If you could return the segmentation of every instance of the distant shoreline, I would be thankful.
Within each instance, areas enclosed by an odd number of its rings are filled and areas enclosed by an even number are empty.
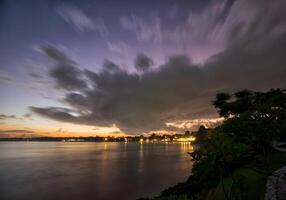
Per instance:
[[[156,143],[190,143],[195,144],[191,142],[173,141],[157,141],[143,142],[139,140],[125,141],[120,139],[108,140],[109,141],[101,140],[97,140],[93,138],[91,140],[90,138],[86,139],[75,139],[59,138],[28,138],[30,139],[24,138],[0,138],[0,142],[67,142],[71,143],[80,142],[87,142],[106,143],[115,143],[113,142],[122,143],[139,143],[143,144]]]
[[[112,136],[104,137],[99,136],[89,137],[21,137],[12,137],[0,138],[0,142],[10,141],[15,142],[30,142],[28,141],[35,142],[138,142],[142,143],[163,142],[186,142],[191,143],[193,142],[197,139],[189,133],[187,134],[165,135],[158,135],[152,134],[152,135],[148,137],[140,136],[129,136],[121,137],[123,136],[117,137]]]

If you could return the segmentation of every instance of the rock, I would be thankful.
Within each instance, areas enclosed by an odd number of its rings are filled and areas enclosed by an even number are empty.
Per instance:
[[[273,173],[273,175],[269,176],[267,181],[266,188],[265,200],[286,200],[286,166],[284,166]]]

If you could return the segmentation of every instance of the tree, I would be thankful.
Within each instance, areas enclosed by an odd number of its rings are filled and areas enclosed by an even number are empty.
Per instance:
[[[206,129],[204,125],[201,125],[198,130],[198,133],[204,134],[206,131]]]
[[[187,194],[189,199],[207,199],[206,191],[216,188],[219,184],[221,186],[226,200],[237,199],[245,199],[241,193],[245,190],[245,186],[242,181],[243,177],[236,176],[234,171],[246,167],[257,172],[261,173],[262,177],[267,177],[269,170],[269,157],[273,151],[272,142],[278,139],[286,139],[286,94],[285,90],[277,89],[272,89],[266,92],[255,92],[247,90],[240,91],[233,94],[223,93],[217,94],[213,104],[218,110],[219,115],[226,119],[223,124],[213,129],[207,129],[202,125],[195,135],[200,142],[199,148],[190,154],[194,162],[191,176],[185,184],[179,184],[173,188],[166,190],[164,194],[168,195],[173,194]],[[231,186],[226,189],[225,184],[225,177],[232,180]],[[204,137],[203,141],[200,137]]]
[[[232,199],[232,190],[228,193],[224,187],[224,177],[232,177],[233,183],[240,182],[232,175],[234,171],[240,167],[245,166],[253,168],[266,176],[269,174],[269,157],[273,151],[272,144],[273,140],[285,137],[286,129],[286,95],[285,91],[278,89],[273,89],[267,92],[254,92],[247,90],[242,90],[231,95],[226,93],[218,93],[213,103],[218,110],[219,115],[225,117],[224,123],[211,131],[210,136],[204,140],[199,149],[190,154],[193,159],[194,163],[192,171],[192,178],[195,182],[200,183],[202,188],[212,188],[219,184],[222,185],[226,199]],[[196,135],[197,137],[201,134],[207,131],[201,126]]]
[[[197,143],[201,143],[207,140],[208,138],[208,131],[205,127],[204,125],[201,125],[198,130],[195,134],[196,140]]]
[[[185,134],[183,135],[187,136],[191,135],[190,131],[185,131]]]
[[[222,101],[219,99],[214,100],[214,104],[219,110],[220,115],[225,117],[227,119],[221,127],[224,133],[229,135],[233,138],[235,142],[241,142],[247,144],[255,155],[256,160],[254,161],[263,165],[266,174],[268,170],[268,162],[269,156],[272,150],[272,144],[273,140],[285,137],[286,107],[286,95],[285,91],[278,89],[273,89],[265,93],[259,92],[253,92],[246,90],[241,91],[229,96],[233,97],[233,101],[226,101],[220,104],[216,103]]]

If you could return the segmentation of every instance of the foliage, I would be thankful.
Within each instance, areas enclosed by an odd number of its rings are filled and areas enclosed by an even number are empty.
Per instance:
[[[230,200],[231,199],[250,199],[254,196],[243,196],[243,190],[246,190],[250,183],[256,182],[265,183],[266,178],[271,171],[274,170],[271,164],[271,158],[275,151],[272,146],[274,140],[286,140],[286,95],[285,90],[277,89],[272,89],[267,92],[255,92],[247,90],[240,91],[233,94],[221,93],[217,94],[213,104],[218,110],[219,115],[225,118],[224,123],[212,130],[205,130],[202,126],[196,135],[203,142],[198,149],[190,154],[194,162],[191,176],[186,183],[179,184],[174,187],[164,191],[162,196],[185,194],[191,199],[209,199],[210,191],[214,191],[215,188],[220,188],[224,197],[222,199]],[[239,173],[237,172],[243,168],[250,169]]]
[[[243,143],[249,146],[250,150],[249,154],[251,154],[255,162],[263,167],[266,174],[268,172],[269,156],[271,154],[273,141],[285,137],[286,129],[286,92],[279,89],[273,89],[264,93],[260,92],[242,91],[234,94],[235,99],[232,101],[226,101],[218,105],[216,99],[213,104],[219,109],[219,113],[222,113],[227,119],[223,125],[219,128],[227,135],[231,136],[235,142]]]
[[[197,144],[202,143],[203,143],[209,138],[209,134],[210,130],[206,128],[204,127],[206,126],[201,125],[198,130],[198,131],[194,133],[194,135],[196,138],[196,142]]]

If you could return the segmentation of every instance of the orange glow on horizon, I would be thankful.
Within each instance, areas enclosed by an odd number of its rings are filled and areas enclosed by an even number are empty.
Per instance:
[[[62,122],[58,122],[53,120],[45,119],[39,117],[32,120],[18,118],[10,119],[1,122],[0,127],[1,134],[0,135],[1,138],[6,137],[91,137],[100,136],[104,137],[111,136],[115,137],[128,136],[128,134],[123,133],[115,124],[110,127],[100,127],[88,125],[82,125]],[[145,136],[148,136],[154,133],[162,135],[168,135],[177,134],[181,130],[192,129],[200,125],[204,125],[208,128],[212,125],[221,123],[223,120],[223,118],[203,118],[205,119],[183,120],[171,122],[167,122],[166,124],[169,130],[155,130],[141,133]]]
[[[0,137],[4,138],[5,137],[64,137],[86,137],[103,136],[101,137],[112,136],[117,137],[122,136],[126,136],[126,134],[122,133],[119,128],[114,125],[110,127],[102,127],[83,125],[51,121],[49,120],[45,121],[37,120],[30,121],[16,120],[5,120],[0,126],[0,130],[1,132]]]

